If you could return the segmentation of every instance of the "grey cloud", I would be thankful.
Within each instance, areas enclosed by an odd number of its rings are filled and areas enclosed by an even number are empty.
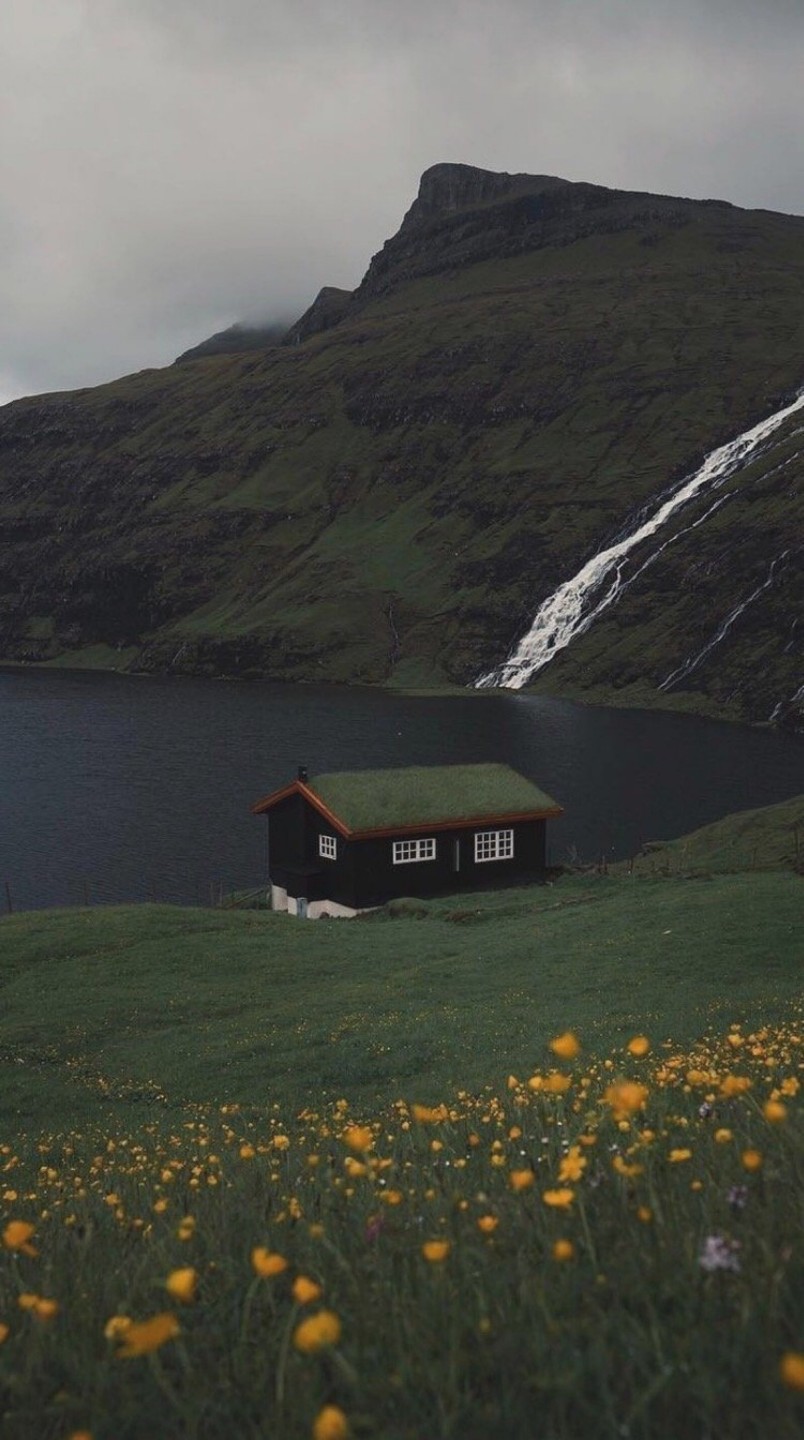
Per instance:
[[[737,203],[801,212],[800,79],[804,66],[800,0],[778,0],[765,10],[749,0],[500,0],[294,0],[6,0],[0,27],[0,197],[0,398],[17,392],[94,383],[126,371],[167,362],[182,349],[235,320],[300,314],[322,284],[352,286],[410,205],[421,170],[440,160],[457,160],[499,169],[552,173],[624,187],[727,198]]]

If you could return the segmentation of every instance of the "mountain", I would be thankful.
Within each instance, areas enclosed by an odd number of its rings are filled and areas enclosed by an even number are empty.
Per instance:
[[[461,165],[437,165],[423,175],[418,196],[353,293],[327,288],[279,344],[213,353],[97,388],[22,400],[0,409],[0,654],[5,660],[106,665],[143,670],[408,684],[467,683],[495,674],[551,598],[624,537],[637,537],[613,570],[617,593],[596,615],[591,600],[575,631],[529,679],[546,691],[616,703],[667,705],[738,718],[797,724],[801,717],[802,412],[788,412],[758,442],[734,447],[727,476],[700,487],[652,531],[653,519],[713,452],[789,406],[804,384],[804,219],[706,201],[625,192],[543,176],[499,175]]]
[[[252,325],[241,322],[237,322],[223,331],[216,333],[178,356],[174,363],[178,364],[215,355],[232,354],[265,349],[279,343],[287,332],[288,326],[281,322],[267,322],[261,325]]]

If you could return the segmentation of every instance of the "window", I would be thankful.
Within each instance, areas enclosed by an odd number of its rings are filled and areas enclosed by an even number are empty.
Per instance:
[[[512,829],[480,832],[475,833],[475,862],[491,861],[512,858],[514,853],[514,834]]]
[[[319,855],[324,858],[335,860],[337,859],[337,841],[335,837],[323,834],[319,834]]]
[[[436,860],[436,842],[435,838],[414,840],[402,840],[393,842],[393,864],[399,864]]]

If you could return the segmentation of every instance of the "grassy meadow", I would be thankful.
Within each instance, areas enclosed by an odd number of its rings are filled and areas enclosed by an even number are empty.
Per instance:
[[[804,1425],[804,1174],[801,877],[775,871],[682,878],[573,877],[548,886],[396,905],[360,921],[307,924],[263,912],[131,907],[22,914],[0,920],[0,1434],[10,1440],[126,1440],[277,1436],[329,1440],[513,1437],[790,1437]]]

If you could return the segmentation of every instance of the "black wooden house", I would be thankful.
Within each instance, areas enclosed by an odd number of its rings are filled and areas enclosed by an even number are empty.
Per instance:
[[[252,813],[269,817],[269,879],[272,908],[311,918],[323,915],[350,916],[403,896],[426,897],[537,879],[546,869],[546,820],[563,814],[561,807],[530,781],[502,763],[328,774],[309,779],[303,766],[297,779],[254,804]]]

